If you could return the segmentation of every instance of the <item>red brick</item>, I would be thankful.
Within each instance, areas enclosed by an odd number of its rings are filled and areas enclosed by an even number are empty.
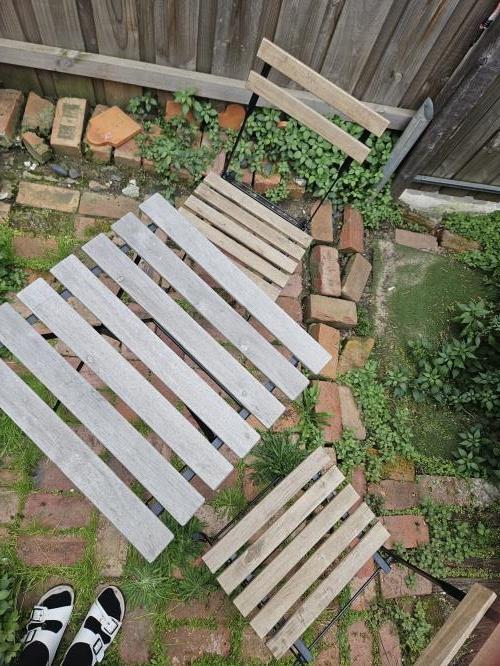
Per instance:
[[[165,119],[168,120],[172,119],[176,117],[185,117],[190,123],[195,123],[195,119],[191,111],[188,112],[187,115],[184,115],[181,104],[177,102],[169,99],[166,103]]]
[[[339,440],[342,434],[342,427],[340,409],[340,401],[338,388],[337,384],[320,380],[313,383],[318,386],[319,392],[318,401],[315,408],[316,412],[324,412],[329,415],[329,419],[327,425],[323,427],[323,433],[326,442],[333,442]]]
[[[16,492],[8,489],[0,488],[0,523],[9,523],[15,518],[19,505],[19,498]]]
[[[331,202],[325,200],[317,211],[311,221],[311,234],[314,240],[326,242],[328,243],[333,242],[333,229],[332,206]],[[311,206],[311,213],[312,215],[319,205],[319,201],[314,201]]]
[[[112,219],[117,219],[129,212],[133,212],[137,215],[139,212],[138,204],[128,197],[117,195],[99,193],[88,191],[82,193],[80,204],[79,214],[97,217],[106,217]]]
[[[414,597],[415,596],[422,596],[432,594],[432,583],[424,577],[417,575],[415,577],[415,583],[410,586],[407,583],[407,579],[411,571],[405,567],[397,565],[392,565],[390,572],[386,574],[380,573],[380,581],[382,596],[386,599],[391,599],[406,596]]]
[[[368,490],[369,494],[377,495],[384,500],[384,508],[388,510],[402,510],[416,507],[419,502],[416,483],[405,481],[397,481],[388,479],[376,484],[370,484]]]
[[[363,622],[359,621],[350,625],[348,629],[348,640],[350,651],[350,662],[351,666],[370,666],[374,663],[372,654],[373,648],[373,638],[368,626]]]
[[[100,442],[85,426],[81,425],[76,426],[72,427],[73,432],[86,444],[88,445],[93,452],[100,456],[103,454],[106,449]]]
[[[385,516],[381,519],[391,536],[384,545],[387,547],[391,547],[398,543],[407,548],[413,548],[429,542],[429,534],[427,525],[423,517],[414,515],[393,515],[391,516]]]
[[[386,622],[379,628],[379,644],[380,666],[401,666],[403,662],[398,632],[394,622]]]
[[[297,299],[299,298],[301,294],[303,289],[302,276],[302,264],[303,263],[299,262],[295,271],[289,278],[286,284],[280,295]]]
[[[266,175],[258,173],[255,173],[254,182],[254,188],[256,192],[261,193],[265,193],[270,189],[275,187],[280,184],[281,178],[280,174],[276,174]]]
[[[43,136],[48,136],[52,127],[55,106],[50,100],[43,98],[31,91],[28,96],[21,124],[23,131],[30,130],[36,132],[40,132]]]
[[[230,650],[230,631],[228,628],[214,629],[180,627],[179,628],[167,631],[165,635],[164,644],[172,666],[179,666],[191,663],[204,655],[216,655],[224,657],[228,657]]]
[[[222,129],[231,129],[236,131],[239,130],[243,122],[245,115],[245,108],[239,104],[228,104],[224,112],[219,113],[219,124]]]
[[[219,621],[223,617],[229,617],[232,613],[232,609],[231,602],[225,593],[220,590],[210,594],[207,599],[195,599],[188,602],[176,601],[169,602],[166,612],[167,617],[173,620],[206,619],[217,618]]]
[[[341,417],[343,430],[349,429],[357,440],[364,440],[366,437],[366,430],[363,424],[360,413],[350,388],[341,384],[338,388],[339,392]]]
[[[141,125],[128,115],[121,109],[115,105],[92,117],[89,122],[87,129],[87,138],[89,142],[95,145],[110,145],[117,148],[138,134],[142,130]]]
[[[358,466],[354,467],[352,471],[352,475],[351,484],[360,496],[362,499],[367,493],[367,483],[365,475],[364,466],[359,464]]]
[[[342,289],[341,293],[343,298],[356,302],[360,300],[363,294],[364,290],[372,269],[371,263],[358,253],[356,253],[351,256],[346,266],[342,282]]]
[[[84,141],[86,149],[86,153],[95,163],[109,164],[111,160],[112,150],[112,146],[108,144],[100,145],[93,144],[88,141],[88,125],[87,128]],[[94,118],[108,109],[109,107],[105,105],[97,104],[90,118]]]
[[[57,103],[55,113],[51,136],[50,143],[55,153],[67,155],[75,157],[80,157],[81,153],[81,143],[87,107],[87,100],[76,98],[60,98]]]
[[[340,355],[338,367],[338,373],[343,374],[354,368],[364,367],[369,357],[374,345],[374,339],[369,337],[364,338],[360,337],[353,337],[348,339]]]
[[[114,526],[111,522],[101,515],[99,518],[99,525],[97,535],[95,557],[99,567],[99,572],[102,577],[118,577],[122,575],[126,563],[128,548],[128,542]]]
[[[27,526],[33,524],[47,528],[66,529],[80,527],[87,525],[91,517],[92,508],[90,504],[84,497],[79,495],[67,496],[58,495],[47,493],[33,493],[27,499],[24,510],[23,526]]]
[[[350,329],[357,325],[357,315],[356,306],[353,302],[322,295],[311,295],[306,299],[305,306],[305,310],[306,320],[310,322],[321,322],[330,324],[340,329]]]
[[[43,184],[21,181],[19,187],[16,203],[23,205],[40,208],[46,208],[63,212],[70,213],[76,212],[80,198],[80,192],[67,189]]]
[[[80,240],[84,240],[87,236],[86,235],[86,231],[95,227],[98,223],[95,217],[87,217],[79,215],[75,219],[75,237]]]
[[[339,646],[336,627],[334,626],[330,628],[323,638],[320,644],[319,650],[314,662],[315,666],[340,666],[341,663]]]
[[[137,168],[141,166],[141,155],[139,146],[136,140],[133,138],[123,144],[114,150],[114,161],[116,165],[132,168]]]
[[[41,164],[46,162],[52,157],[52,152],[49,146],[43,139],[33,132],[27,131],[22,134],[22,140],[25,147],[28,152],[33,159]]]
[[[21,474],[17,471],[12,469],[0,468],[0,486],[8,486],[13,485],[18,482],[21,478]]]
[[[322,323],[311,324],[309,332],[313,338],[317,340],[322,347],[332,355],[331,359],[325,366],[319,374],[334,380],[337,373],[338,358],[340,342],[340,333],[337,329]]]
[[[429,234],[413,232],[401,229],[396,229],[395,234],[395,243],[421,250],[437,250],[438,246],[437,239],[433,236]]]
[[[370,607],[376,600],[376,581],[372,580],[358,597],[352,602],[351,609],[355,611],[364,611],[370,608]],[[360,571],[350,582],[350,587],[351,595],[355,594],[359,590],[369,577],[369,575],[362,575]],[[366,564],[370,566],[373,570],[373,560],[369,560]]]
[[[310,256],[310,264],[311,286],[312,291],[327,296],[339,297],[341,293],[340,270],[338,259],[338,253],[336,249],[330,246],[324,245],[317,245],[313,247]]]
[[[68,491],[74,489],[74,485],[63,473],[58,466],[49,459],[45,458],[38,465],[34,477],[34,485],[36,489]]]
[[[85,552],[86,542],[82,537],[66,535],[23,535],[18,538],[17,543],[17,554],[23,562],[31,566],[68,566],[78,563],[83,557]]]
[[[303,319],[303,315],[300,300],[295,298],[291,298],[286,296],[279,296],[275,302],[296,322],[301,323]]]
[[[135,608],[137,609],[127,610],[120,632],[119,644],[118,651],[123,663],[132,665],[142,664],[146,664],[150,662],[150,648],[154,633],[153,622],[153,614],[145,608]]]
[[[349,206],[345,206],[343,217],[344,220],[339,242],[339,251],[344,252],[357,252],[362,254],[364,250],[364,233],[363,218],[360,212]]]
[[[441,246],[450,251],[460,253],[470,251],[476,251],[480,249],[480,243],[472,239],[466,238],[457,234],[454,234],[445,229],[442,232],[440,236],[440,242]]]
[[[20,91],[9,89],[0,89],[0,147],[10,147],[15,139],[16,131],[23,101],[23,95]]]
[[[247,185],[252,186],[253,182],[253,172],[246,168],[242,170],[241,182]]]
[[[15,236],[13,239],[13,247],[16,255],[26,258],[39,257],[44,257],[56,251],[58,246],[57,241],[54,239],[36,237],[20,236]]]
[[[257,662],[258,663],[268,664],[274,658],[262,639],[258,637],[254,630],[250,627],[245,627],[242,634],[241,651],[241,655],[244,664]],[[328,666],[334,666],[330,661]],[[316,660],[316,666],[320,663]]]
[[[11,204],[3,202],[0,202],[0,223],[4,223],[7,222],[7,219],[10,212],[11,206]]]

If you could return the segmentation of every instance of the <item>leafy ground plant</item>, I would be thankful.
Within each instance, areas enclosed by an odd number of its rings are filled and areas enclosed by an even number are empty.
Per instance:
[[[5,569],[0,561],[0,567],[5,570],[0,576],[0,664],[7,664],[13,663],[20,646],[16,639],[16,635],[19,629],[19,614],[16,609],[15,598],[15,590],[14,579]]]
[[[12,241],[12,231],[4,225],[0,225],[0,302],[5,301],[6,294],[11,291],[17,291],[22,287],[25,277],[24,272],[18,265],[13,248]]]

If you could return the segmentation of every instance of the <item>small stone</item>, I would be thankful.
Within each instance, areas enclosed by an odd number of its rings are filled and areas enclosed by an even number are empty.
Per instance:
[[[96,560],[99,564],[100,570],[100,575],[104,577],[120,577],[123,573],[127,557],[128,546],[128,542],[116,528],[104,516],[100,516],[96,544]]]
[[[49,534],[51,535],[24,535],[17,538],[17,553],[20,559],[26,564],[30,566],[69,566],[75,564],[81,560],[85,553],[86,542],[84,538],[77,536]]]
[[[432,594],[432,583],[427,579],[418,575],[415,576],[414,584],[408,586],[408,575],[412,572],[405,567],[392,564],[390,573],[385,574],[381,572],[380,580],[382,596],[386,599],[391,599],[406,596],[414,597],[428,595]]]
[[[314,385],[318,387],[318,400],[314,410],[319,413],[323,412],[328,415],[328,423],[323,427],[323,431],[325,442],[331,442],[338,441],[342,434],[342,424],[340,406],[339,388],[337,384],[331,382],[321,381],[314,381]]]
[[[139,209],[136,203],[132,202],[129,197],[109,194],[87,191],[82,193],[79,211],[80,214],[94,217],[104,217],[112,219],[117,219],[129,212],[134,212],[137,216],[139,213]]]
[[[43,139],[32,132],[29,131],[22,134],[22,140],[25,147],[33,159],[42,164],[46,162],[51,158],[52,152],[50,148]]]
[[[437,239],[433,236],[429,234],[413,232],[401,229],[396,229],[395,234],[395,243],[416,249],[434,251],[438,249]]]
[[[441,246],[450,251],[460,253],[470,251],[476,251],[480,249],[480,243],[472,239],[466,238],[457,234],[452,233],[445,229],[442,231],[440,239],[441,243]]]
[[[330,324],[340,329],[349,329],[357,326],[357,315],[355,303],[341,299],[320,295],[310,295],[305,302],[305,307],[306,319],[311,322],[321,322]]]
[[[33,524],[47,528],[62,529],[67,529],[81,527],[87,525],[91,518],[92,508],[90,504],[84,497],[79,495],[65,496],[46,493],[33,493],[27,498],[24,510],[23,527]]]
[[[338,387],[340,402],[341,417],[343,429],[349,429],[357,440],[364,440],[366,437],[366,431],[361,418],[360,413],[351,390],[348,386],[340,385]]]
[[[125,196],[132,198],[138,198],[140,194],[140,192],[139,187],[135,184],[129,182],[129,184],[121,190],[122,194]]]
[[[106,185],[102,184],[99,182],[95,180],[90,180],[88,185],[90,190],[95,191],[106,191],[110,188]]]
[[[135,609],[127,609],[121,629],[118,650],[122,662],[128,665],[146,664],[150,662],[150,646],[154,635],[153,618],[153,614],[145,608],[137,608]]]
[[[81,174],[81,173],[78,169],[74,168],[70,168],[68,174],[69,172],[69,177],[73,179],[77,179],[80,178]]]
[[[383,623],[379,629],[379,644],[380,666],[399,666],[403,665],[400,641],[396,625],[391,621]]]
[[[347,632],[350,651],[350,664],[353,666],[370,666],[374,663],[372,654],[373,648],[373,637],[367,625],[361,621],[357,621],[350,625]]]
[[[2,488],[0,488],[0,523],[9,523],[14,519],[17,513],[19,505],[19,497],[15,491]]]
[[[364,367],[371,353],[375,342],[374,338],[368,337],[351,337],[346,342],[340,356],[337,370],[338,374],[344,374],[354,368],[359,368]]]
[[[372,264],[359,253],[354,253],[350,258],[345,268],[344,275],[342,282],[342,287],[341,294],[343,298],[356,302],[361,300],[364,290],[372,269]]]
[[[222,129],[231,129],[235,131],[239,130],[243,122],[245,115],[245,107],[239,104],[228,104],[224,112],[219,113],[219,124]]]
[[[337,329],[322,323],[311,324],[309,331],[313,338],[317,340],[322,347],[332,355],[331,359],[321,371],[319,374],[332,379],[336,379],[340,341],[340,333]]]
[[[385,509],[390,510],[402,510],[412,508],[418,505],[419,501],[417,491],[417,487],[414,482],[404,481],[397,481],[388,479],[376,484],[369,484],[368,491],[369,495],[375,495],[383,499]]]
[[[57,164],[51,164],[50,167],[53,172],[62,177],[66,177],[68,176],[68,172],[67,168],[61,165]]]
[[[0,89],[0,147],[9,148],[14,142],[16,134],[16,130],[23,102],[23,96],[22,92],[10,89]]]
[[[391,536],[385,543],[386,547],[391,548],[397,543],[401,544],[406,548],[414,548],[418,546],[429,542],[429,534],[427,525],[423,517],[412,515],[393,515],[380,518],[391,535]]]
[[[24,131],[40,132],[43,136],[49,136],[52,125],[54,116],[55,105],[50,100],[43,98],[31,91],[28,96],[21,125]]]
[[[340,269],[338,261],[338,253],[336,249],[330,246],[317,244],[313,248],[310,255],[310,264],[311,286],[313,292],[328,296],[340,296],[341,292]]]
[[[315,200],[311,206],[310,213],[314,215],[311,221],[311,235],[314,240],[321,241],[329,243],[333,242],[333,226],[332,205],[330,201],[323,202],[318,210],[316,210],[320,202]]]
[[[81,142],[87,107],[87,100],[75,98],[60,98],[57,103],[50,141],[51,146],[55,153],[69,155],[75,157],[80,157],[81,153]]]
[[[123,177],[118,174],[111,174],[110,176],[110,180],[112,180],[114,182],[120,183],[123,179]]]
[[[76,212],[81,194],[77,191],[70,191],[67,189],[41,184],[32,183],[21,181],[19,185],[18,194],[15,203],[38,208],[46,208],[63,212],[70,213]]]
[[[363,218],[360,212],[350,206],[344,207],[343,219],[344,221],[340,236],[339,247],[339,252],[356,252],[362,254],[364,250],[364,233]]]

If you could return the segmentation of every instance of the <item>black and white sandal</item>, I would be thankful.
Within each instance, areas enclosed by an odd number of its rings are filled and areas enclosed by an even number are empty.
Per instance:
[[[65,630],[69,622],[74,604],[74,591],[69,585],[60,585],[51,589],[43,595],[31,612],[30,618],[26,628],[26,632],[22,640],[23,648],[18,661],[19,666],[31,666],[35,664],[42,666],[51,666]]]
[[[61,666],[91,666],[103,660],[106,650],[117,634],[122,623],[125,611],[125,604],[123,596],[119,589],[113,586],[107,586],[99,595],[91,607],[80,629],[76,635],[63,660]]]

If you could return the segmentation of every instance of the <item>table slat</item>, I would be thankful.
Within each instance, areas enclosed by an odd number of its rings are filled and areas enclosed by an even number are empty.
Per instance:
[[[94,275],[72,254],[53,268],[51,272],[88,308],[149,368],[207,425],[230,446],[237,446],[241,418],[210,386],[171,349]],[[231,472],[231,465],[207,440],[195,447],[189,445],[189,441],[182,438],[173,442],[172,448],[194,471],[206,469],[205,478],[216,477],[222,478]],[[218,474],[213,475],[211,466],[221,469]]]
[[[151,563],[173,539],[173,534],[78,436],[55,414],[51,408],[24,383],[4,362],[0,360],[0,407],[23,431],[37,445],[39,449],[55,463],[68,478],[123,535]]]
[[[230,394],[269,428],[284,411],[283,405],[225,349],[220,345],[187,313],[109,240],[102,236],[93,239],[83,247],[84,251],[139,304],[147,310],[160,326],[220,384]],[[232,424],[238,431],[241,442],[235,452],[242,457],[257,443],[259,436],[244,420],[238,417],[238,421]]]
[[[193,270],[132,214],[128,214],[111,227],[119,235],[178,292],[188,301],[243,354],[290,398],[295,399],[308,385],[308,379],[296,368],[272,345],[264,338],[220,296],[203,281]]]
[[[272,333],[300,360],[314,373],[319,374],[331,357],[308,333],[295,322],[275,303],[267,296],[198,230],[191,224],[159,194],[155,194],[139,206],[141,210],[178,245],[185,251],[231,295]]]
[[[19,298],[86,364],[162,439],[174,450],[185,451],[188,447],[205,449],[207,442],[201,433],[169,402],[116,350],[88,325],[86,321],[51,288],[39,279],[19,293]],[[214,464],[214,458],[210,457],[201,464],[196,464],[197,472],[212,487],[216,488],[228,474],[228,467]],[[196,463],[195,455],[191,462]]]

